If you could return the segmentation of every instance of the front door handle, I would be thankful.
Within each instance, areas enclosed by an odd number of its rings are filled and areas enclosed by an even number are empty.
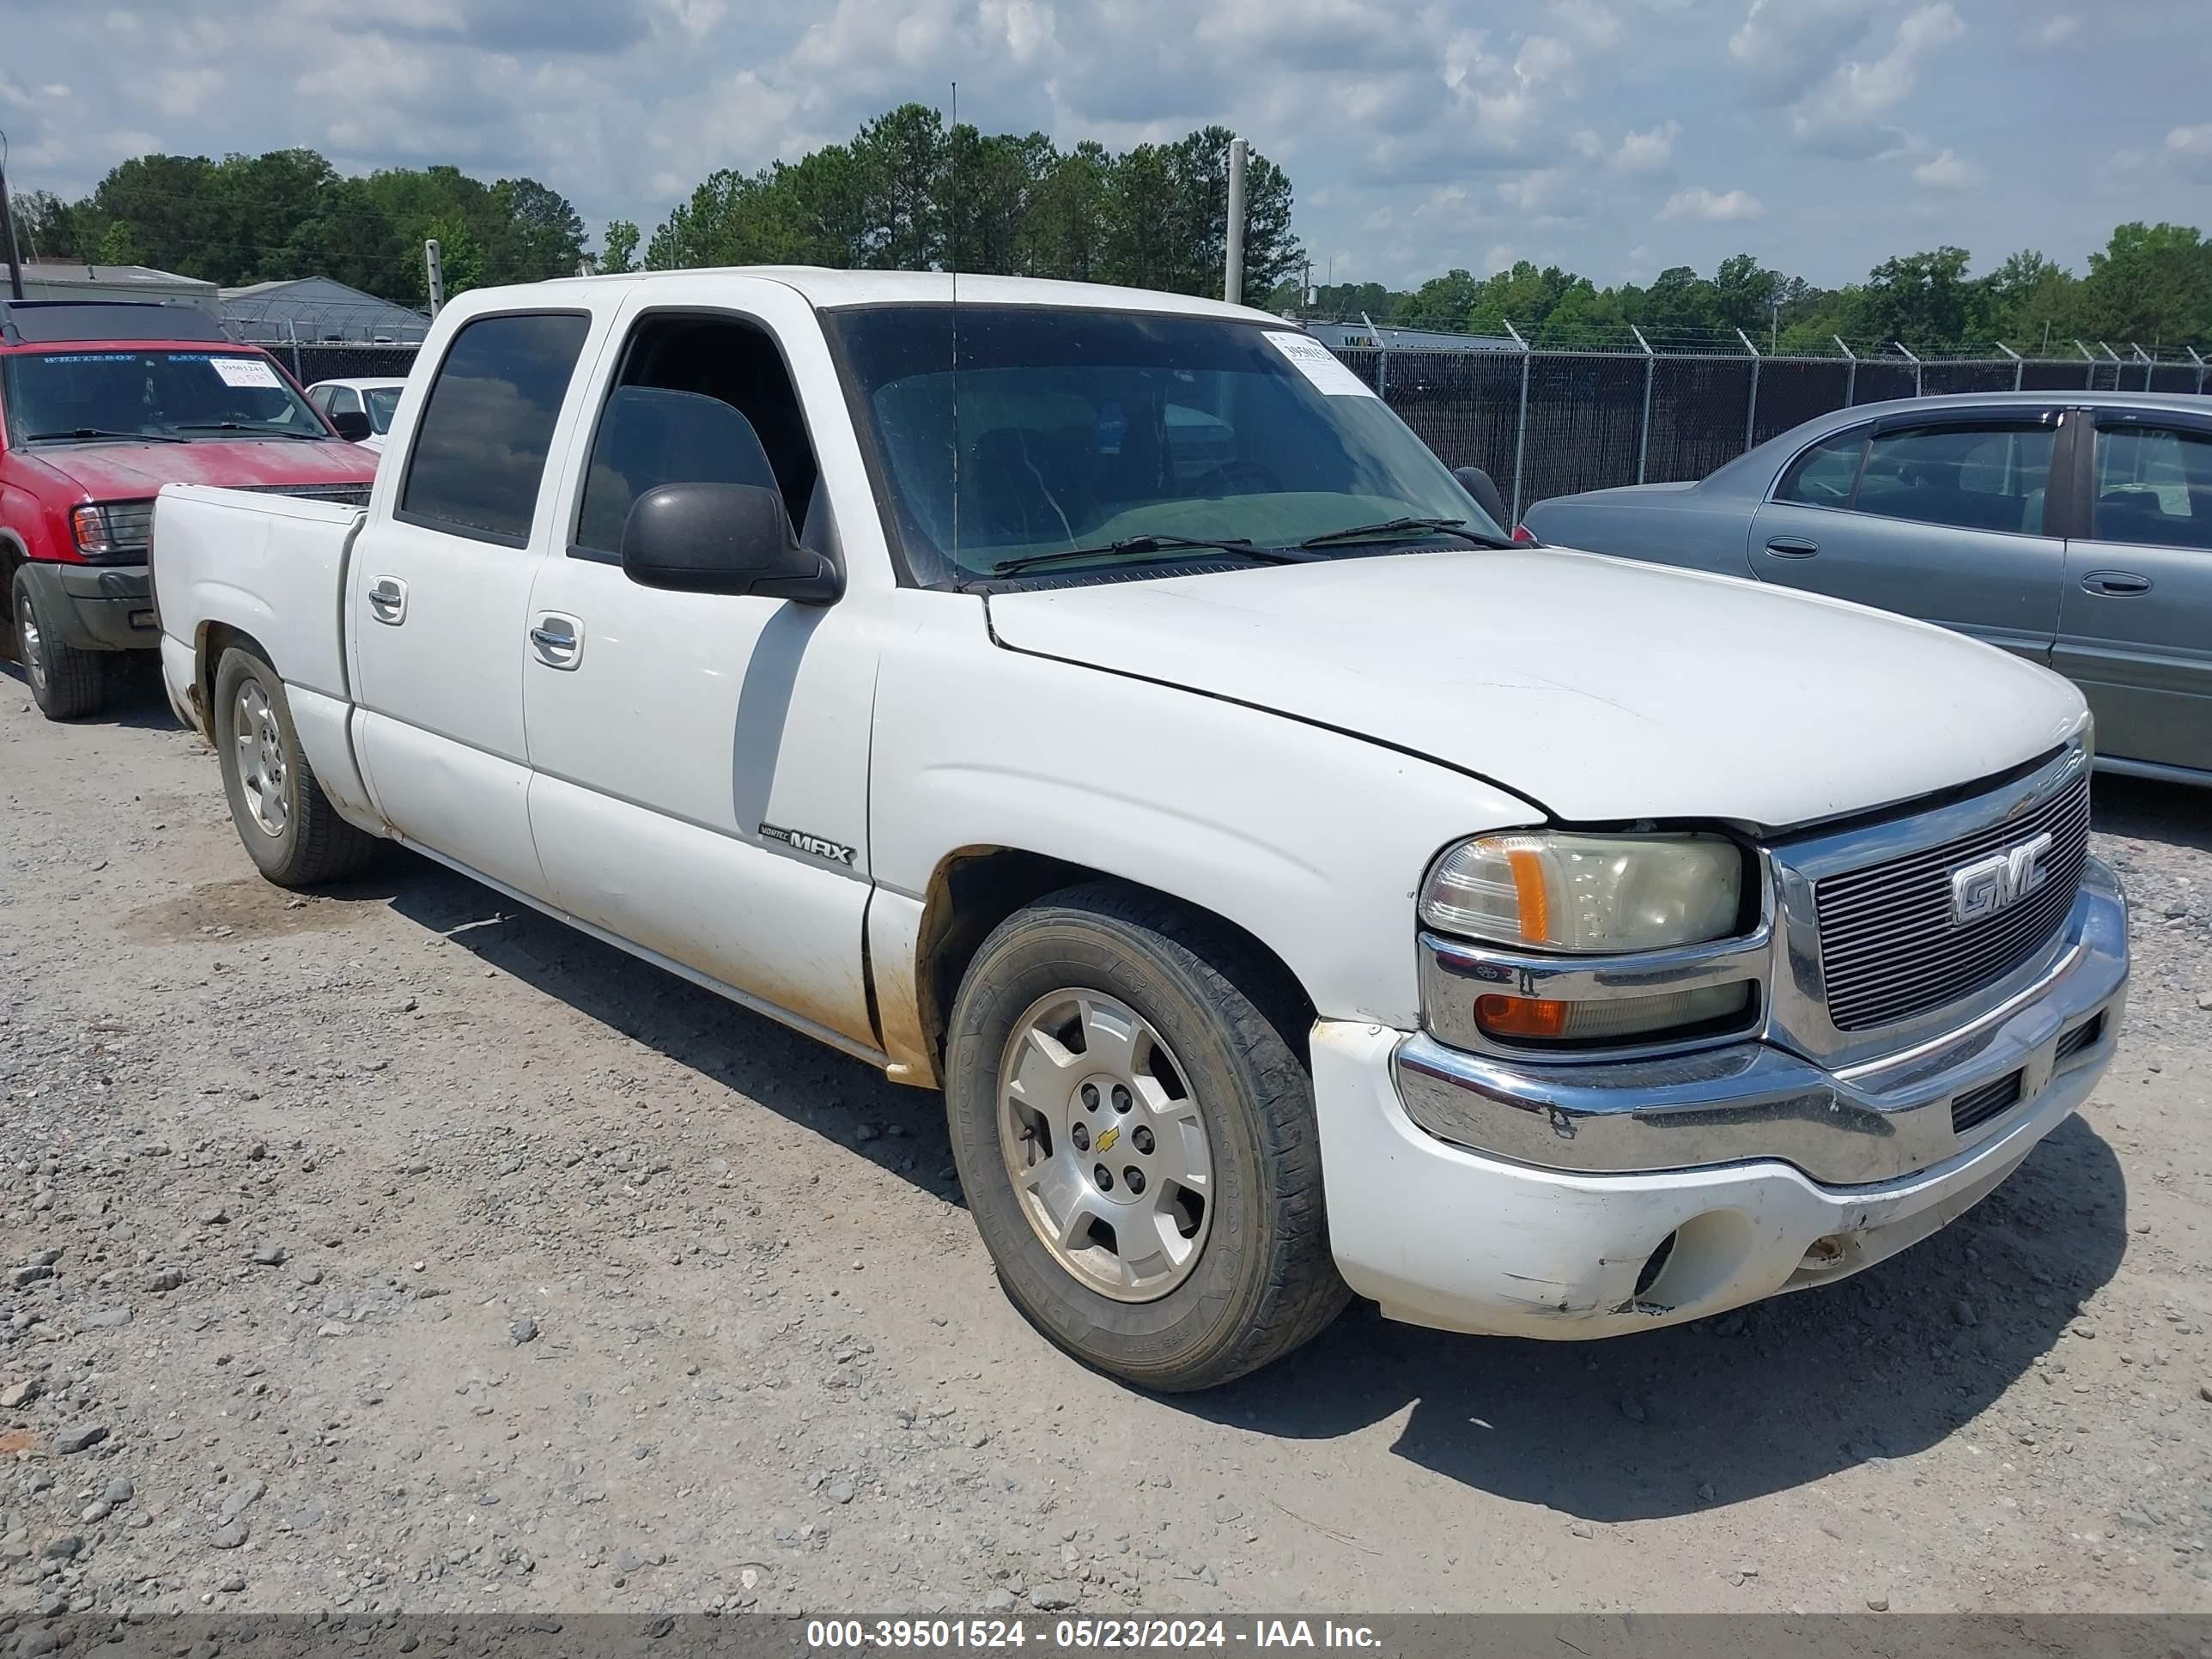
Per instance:
[[[2121,597],[2136,595],[2149,592],[2153,585],[2149,578],[2136,573],[2115,570],[2099,570],[2087,573],[2081,579],[2083,590],[2095,595]]]
[[[584,639],[584,626],[580,619],[565,613],[541,613],[528,629],[528,636],[538,661],[548,666],[565,670],[574,669],[579,663]]]
[[[377,621],[391,625],[399,625],[404,622],[407,605],[407,584],[400,579],[383,575],[374,580],[367,591],[366,598],[372,614]]]
[[[1817,554],[1819,548],[1817,542],[1801,537],[1789,536],[1775,536],[1765,543],[1766,550],[1778,556],[1793,558],[1810,557]]]

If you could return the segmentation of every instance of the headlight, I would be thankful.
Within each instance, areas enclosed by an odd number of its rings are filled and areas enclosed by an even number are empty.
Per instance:
[[[1422,893],[1421,921],[1438,933],[1510,944],[1537,951],[1585,954],[1627,954],[1718,939],[1735,932],[1743,909],[1744,854],[1735,844],[1721,836],[1689,834],[1638,836],[1528,832],[1480,837],[1453,848],[1434,866]]]
[[[152,501],[91,503],[73,508],[70,516],[72,536],[76,548],[88,560],[100,561],[124,559],[144,554],[149,544],[153,505]]]

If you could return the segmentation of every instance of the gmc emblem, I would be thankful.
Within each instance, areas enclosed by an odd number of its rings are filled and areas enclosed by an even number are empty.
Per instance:
[[[1950,872],[1952,921],[1954,926],[1966,926],[2004,911],[2039,888],[2048,876],[2042,861],[2053,848],[2053,836],[2046,831],[2014,847],[1956,868]]]

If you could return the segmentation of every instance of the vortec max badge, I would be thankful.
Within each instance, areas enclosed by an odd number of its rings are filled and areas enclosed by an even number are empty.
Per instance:
[[[856,848],[815,835],[763,823],[758,828],[762,838],[782,842],[795,850],[833,862],[851,866],[855,857]]]

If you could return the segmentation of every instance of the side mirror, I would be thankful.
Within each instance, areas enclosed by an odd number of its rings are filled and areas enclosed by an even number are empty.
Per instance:
[[[361,442],[372,435],[373,428],[368,414],[358,410],[345,410],[329,414],[328,418],[339,437],[351,442]]]
[[[829,605],[841,597],[842,581],[836,568],[821,554],[796,544],[780,492],[765,486],[693,481],[660,485],[640,494],[628,514],[621,538],[621,562],[626,576],[642,586],[673,590],[785,599],[808,605]]]
[[[1484,470],[1472,465],[1453,469],[1453,477],[1500,529],[1510,534],[1514,527],[1508,522],[1509,514],[1498,485]]]

